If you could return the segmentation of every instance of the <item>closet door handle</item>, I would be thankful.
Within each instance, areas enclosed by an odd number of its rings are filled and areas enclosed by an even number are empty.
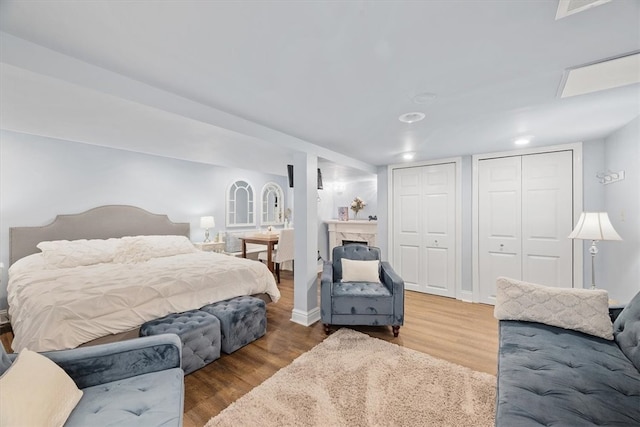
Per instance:
[[[435,246],[438,247],[438,240],[435,240],[434,243]]]
[[[503,251],[504,249],[504,244],[500,244],[499,247],[500,247],[500,251]]]

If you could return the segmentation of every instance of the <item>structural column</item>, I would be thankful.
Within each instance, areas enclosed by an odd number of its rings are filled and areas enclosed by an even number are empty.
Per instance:
[[[291,321],[308,326],[320,320],[320,311],[318,303],[317,264],[318,236],[317,201],[317,156],[299,152],[294,155],[294,223],[295,233],[294,304]]]

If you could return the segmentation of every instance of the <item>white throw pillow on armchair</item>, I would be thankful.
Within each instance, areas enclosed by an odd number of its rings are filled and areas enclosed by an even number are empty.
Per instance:
[[[43,355],[24,349],[20,353],[9,369],[0,378],[0,426],[7,427],[19,426],[62,427],[83,395],[83,393],[64,370]]]
[[[380,263],[378,260],[372,260],[368,261],[360,260],[353,260],[342,258],[341,262],[342,268],[342,282],[359,282],[380,283],[379,275]]]

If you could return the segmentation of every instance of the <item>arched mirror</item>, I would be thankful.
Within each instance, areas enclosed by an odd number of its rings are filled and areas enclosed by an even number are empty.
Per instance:
[[[239,180],[231,184],[227,192],[227,203],[226,226],[248,226],[255,225],[254,208],[254,191],[252,186],[247,181]]]
[[[262,206],[262,216],[261,221],[263,225],[280,225],[284,223],[284,203],[283,190],[277,183],[269,182],[263,187],[261,196]]]

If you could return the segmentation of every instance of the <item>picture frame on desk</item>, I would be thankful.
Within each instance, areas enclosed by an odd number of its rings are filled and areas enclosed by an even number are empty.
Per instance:
[[[349,208],[347,207],[338,207],[338,220],[341,221],[348,221],[349,219]]]

